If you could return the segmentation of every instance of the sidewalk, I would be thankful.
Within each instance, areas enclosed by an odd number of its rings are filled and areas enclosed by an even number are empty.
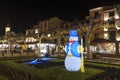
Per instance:
[[[0,58],[3,58],[1,59],[6,58],[17,58],[20,57],[20,58],[24,57],[22,58],[27,57],[37,57],[37,55],[35,53],[31,52],[27,53],[12,53],[14,54],[10,53],[3,53],[5,54],[1,53],[0,54]]]
[[[85,61],[94,62],[105,63],[109,64],[113,64],[120,65],[120,58],[116,59],[117,58],[114,59],[110,58],[112,59],[108,58],[110,59],[105,58],[107,59],[98,58],[100,59],[89,59],[91,60],[85,59]]]

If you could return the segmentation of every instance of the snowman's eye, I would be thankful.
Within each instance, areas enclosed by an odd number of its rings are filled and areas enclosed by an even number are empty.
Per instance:
[[[78,38],[76,37],[73,38],[75,39],[73,40],[78,41]]]
[[[74,39],[70,38],[69,41],[72,41]]]

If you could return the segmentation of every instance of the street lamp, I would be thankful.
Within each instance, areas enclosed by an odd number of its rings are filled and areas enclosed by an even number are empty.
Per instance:
[[[52,35],[50,33],[46,36],[50,37]]]

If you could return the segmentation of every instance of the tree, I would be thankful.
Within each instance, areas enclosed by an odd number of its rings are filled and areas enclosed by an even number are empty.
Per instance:
[[[86,47],[87,51],[86,49],[87,53],[87,58],[90,59],[91,57],[90,48],[90,44],[95,38],[95,32],[97,32],[97,30],[101,30],[102,27],[103,29],[102,24],[103,23],[97,24],[93,24],[93,22],[91,18],[89,21],[84,21],[83,23],[79,23],[79,28],[78,29],[79,33],[83,39],[84,36],[85,38],[85,43]]]

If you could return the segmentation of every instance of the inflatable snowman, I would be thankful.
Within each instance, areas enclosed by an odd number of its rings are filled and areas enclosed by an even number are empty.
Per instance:
[[[65,50],[66,54],[65,61],[64,60],[65,68],[69,71],[76,71],[80,70],[81,66],[81,52],[83,51],[83,47],[79,44],[78,39],[79,39],[78,32],[75,30],[71,30],[70,32],[68,44],[65,46]]]

